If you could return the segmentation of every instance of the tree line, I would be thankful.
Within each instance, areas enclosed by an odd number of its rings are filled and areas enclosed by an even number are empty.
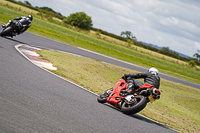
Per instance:
[[[5,0],[16,4],[18,4],[24,6],[33,10],[37,11],[41,14],[44,14],[49,15],[49,16],[58,18],[62,20],[65,18],[60,12],[57,12],[52,9],[48,7],[41,7],[35,6],[37,7],[32,6],[30,2],[26,1],[24,3],[20,1],[10,0]]]

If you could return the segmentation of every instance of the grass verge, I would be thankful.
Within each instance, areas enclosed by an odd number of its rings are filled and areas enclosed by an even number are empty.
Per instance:
[[[192,133],[196,132],[200,132],[200,112],[199,114],[200,107],[199,105],[200,101],[200,90],[195,88],[189,87],[188,86],[161,79],[161,85],[160,87],[162,91],[161,98],[160,100],[156,101],[152,104],[149,103],[146,108],[139,113],[157,121],[167,126],[177,130],[184,133],[190,132]],[[109,88],[113,87],[118,80],[123,74],[128,73],[133,73],[137,71],[117,66],[86,58],[59,52],[44,50],[38,52],[43,58],[53,63],[58,69],[58,70],[52,72],[63,77],[72,81],[95,93],[99,94]]]

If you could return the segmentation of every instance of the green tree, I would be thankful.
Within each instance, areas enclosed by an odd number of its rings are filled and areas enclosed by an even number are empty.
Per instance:
[[[86,14],[87,13],[82,12],[78,12],[76,13],[70,14],[70,16],[66,17],[64,20],[64,22],[73,26],[76,26],[80,28],[88,30],[93,26],[91,17]]]
[[[200,61],[200,54],[197,54],[200,53],[200,50],[198,50],[197,53],[196,52],[193,56],[194,58],[195,56],[197,60]]]
[[[195,60],[190,60],[188,63],[190,66],[195,67],[196,65],[197,64],[193,61]]]
[[[132,36],[134,35],[130,32],[132,31],[122,31],[121,34],[121,36],[126,38],[129,39],[137,41],[135,40],[137,40],[135,36]]]
[[[30,2],[26,1],[24,3],[28,5],[32,6]]]
[[[171,52],[170,48],[168,47],[162,47],[162,50],[169,52]]]

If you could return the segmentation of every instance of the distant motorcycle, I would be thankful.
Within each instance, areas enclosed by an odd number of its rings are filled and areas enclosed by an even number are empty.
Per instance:
[[[23,25],[19,22],[20,21],[14,20],[10,26],[3,28],[3,30],[0,34],[1,37],[8,36],[12,37],[18,35],[19,35],[20,31],[23,29]]]
[[[126,79],[123,77],[119,79],[114,88],[109,89],[104,92],[98,96],[97,101],[101,103],[106,103],[106,102],[114,106],[119,109],[125,114],[129,115],[134,114],[139,112],[145,108],[148,102],[149,102],[153,103],[155,100],[160,98],[160,96],[161,92],[156,88],[153,86],[146,83],[147,84],[145,84],[135,91],[134,90],[131,94],[125,93],[124,93],[127,88],[127,86]]]

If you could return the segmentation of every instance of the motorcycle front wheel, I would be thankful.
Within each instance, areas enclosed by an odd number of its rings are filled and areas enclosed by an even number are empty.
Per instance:
[[[0,36],[3,36],[1,37],[6,36],[10,36],[12,31],[12,27],[9,27],[7,28],[0,33]]]
[[[134,98],[133,102],[129,103],[124,101],[122,105],[121,110],[124,114],[131,115],[139,112],[146,107],[148,101],[147,98],[141,95],[137,95],[139,96],[134,96]]]
[[[109,89],[104,92],[98,96],[97,101],[100,103],[105,103],[107,100],[109,96],[113,90],[113,88],[112,88],[110,89]]]

